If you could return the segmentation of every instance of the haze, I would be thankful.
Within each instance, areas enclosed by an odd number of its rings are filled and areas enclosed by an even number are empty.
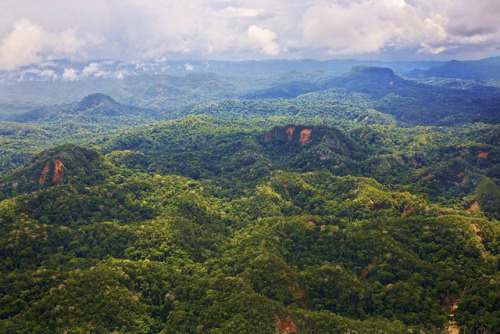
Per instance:
[[[0,70],[10,70],[27,65],[38,64],[55,59],[87,60],[99,58],[129,60],[158,59],[209,59],[220,60],[313,58],[318,59],[347,58],[391,60],[417,60],[478,59],[498,55],[500,44],[500,34],[498,22],[500,15],[500,2],[495,0],[474,1],[470,0],[439,1],[431,0],[362,0],[356,1],[240,0],[233,1],[193,0],[81,0],[67,1],[3,0],[0,4]]]

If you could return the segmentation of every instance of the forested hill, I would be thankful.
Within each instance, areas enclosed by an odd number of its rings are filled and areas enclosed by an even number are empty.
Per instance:
[[[37,108],[23,113],[15,114],[5,117],[7,121],[22,123],[51,124],[65,124],[70,123],[83,125],[86,124],[98,124],[102,126],[113,127],[136,125],[155,120],[154,113],[150,110],[122,104],[119,103],[107,95],[98,93],[86,96],[78,102],[47,107]]]
[[[269,87],[252,92],[243,97],[253,99],[284,98],[288,99],[314,92],[326,92],[332,89],[344,89],[350,92],[365,94],[364,102],[369,104],[372,108],[386,114],[394,116],[396,120],[409,125],[443,125],[460,124],[479,121],[497,123],[499,120],[498,105],[500,105],[500,91],[498,87],[476,85],[459,89],[419,82],[405,79],[397,75],[389,68],[355,66],[346,74],[314,80],[298,80],[294,78],[289,81],[273,83]]]
[[[0,179],[4,201],[0,202],[1,302],[0,328],[6,332],[32,330],[45,333],[61,330],[112,332],[194,332],[198,331],[307,333],[351,331],[397,333],[412,331],[437,332],[448,326],[452,313],[457,325],[472,330],[494,330],[497,325],[499,239],[498,208],[500,193],[498,186],[498,126],[484,125],[469,129],[411,128],[360,127],[347,131],[315,124],[265,125],[255,121],[223,120],[206,116],[191,116],[187,118],[131,131],[101,143],[98,151],[67,145],[42,152],[27,165]]]
[[[84,64],[74,64],[75,81],[40,82],[34,73],[30,81],[0,83],[0,243],[0,333],[342,333],[495,333],[500,326],[500,169],[499,82],[476,75],[485,62],[387,64],[350,61],[283,61],[230,63],[193,61],[188,72],[184,62],[171,62],[168,72],[151,63],[145,72],[123,63],[103,62],[104,73],[127,70],[125,77],[83,77]],[[451,66],[470,66],[470,78],[440,74],[437,68]],[[53,73],[61,73],[68,61],[53,61]],[[428,74],[413,76],[408,72],[415,67]],[[210,67],[220,73],[206,73]]]
[[[414,70],[410,72],[410,75],[418,77],[435,77],[456,78],[465,79],[486,80],[491,79],[500,80],[500,57],[492,57],[477,61],[452,61],[432,67],[426,70]]]

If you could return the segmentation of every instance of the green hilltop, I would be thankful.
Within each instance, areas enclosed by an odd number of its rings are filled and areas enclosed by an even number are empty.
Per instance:
[[[117,95],[92,94],[76,102],[40,107],[26,113],[12,110],[1,115],[0,135],[0,332],[81,333],[436,333],[459,330],[463,333],[493,333],[499,328],[500,254],[500,130],[494,110],[498,106],[495,84],[480,83],[482,93],[469,100],[479,89],[475,80],[458,89],[446,81],[403,78],[388,68],[356,67],[346,74],[296,72],[247,80],[202,73],[181,77],[153,76],[133,77],[121,82]],[[442,102],[452,101],[444,110]]]

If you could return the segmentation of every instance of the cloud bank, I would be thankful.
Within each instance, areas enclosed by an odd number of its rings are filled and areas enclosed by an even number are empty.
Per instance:
[[[316,58],[320,59],[350,57],[378,59],[476,59],[500,54],[500,26],[497,21],[500,16],[500,2],[496,0],[462,0],[446,1],[424,0],[253,0],[97,0],[73,1],[3,0],[0,4],[0,70],[8,70],[31,64],[64,58],[79,60],[102,58],[132,60],[169,58],[167,59],[219,59],[230,60],[284,58]]]

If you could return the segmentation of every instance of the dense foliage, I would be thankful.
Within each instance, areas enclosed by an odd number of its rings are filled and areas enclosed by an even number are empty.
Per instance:
[[[124,105],[103,94],[94,94],[74,103],[39,108],[28,113],[10,112],[0,124],[0,324],[0,332],[267,333],[434,333],[457,327],[464,333],[494,333],[500,326],[500,257],[500,136],[497,89],[483,83],[483,95],[465,104],[477,88],[450,88],[446,80],[431,84],[402,79],[388,69],[356,68],[346,75],[332,77],[323,73],[292,73],[256,80],[260,88],[213,75],[195,75],[175,79],[164,76],[129,79],[123,88],[132,104],[131,81],[137,89],[136,107]],[[207,91],[217,90],[218,101]],[[176,107],[164,107],[171,98]],[[454,100],[443,110],[444,100]]]

